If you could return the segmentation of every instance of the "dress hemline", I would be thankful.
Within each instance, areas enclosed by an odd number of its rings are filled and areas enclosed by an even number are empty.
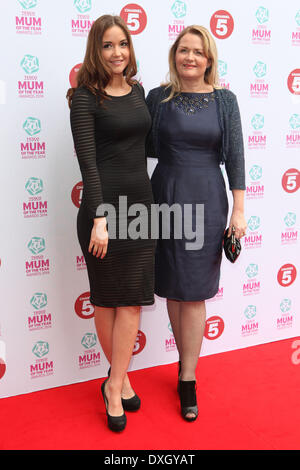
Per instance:
[[[107,304],[96,302],[93,301],[91,297],[90,300],[91,304],[97,307],[112,308],[122,307],[139,306],[141,307],[146,306],[152,305],[156,302],[155,301],[154,299],[148,302],[130,303],[126,302],[124,303],[120,303],[112,305],[111,302],[109,305]]]
[[[184,302],[198,302],[207,300],[213,298],[217,293],[219,288],[211,295],[205,296],[205,298],[198,299],[200,298],[187,299],[179,298],[175,296],[171,296],[165,295],[158,293],[159,292],[155,290],[155,294],[160,297],[162,298],[166,298],[166,299]]]

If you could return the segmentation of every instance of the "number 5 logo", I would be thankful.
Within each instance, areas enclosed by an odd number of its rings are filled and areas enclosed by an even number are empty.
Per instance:
[[[277,279],[279,284],[284,287],[290,286],[295,280],[296,279],[297,271],[294,265],[290,264],[284,264],[279,270],[277,275]]]
[[[74,185],[74,186],[71,193],[71,199],[74,205],[78,208],[80,207],[81,203],[83,188],[83,182],[81,181]]]
[[[139,354],[144,348],[146,344],[146,337],[144,333],[142,331],[138,330],[138,332],[136,340],[133,351],[133,355]]]
[[[75,311],[77,315],[81,318],[85,319],[89,319],[93,317],[94,315],[94,308],[89,299],[90,299],[90,292],[85,292],[78,297],[75,303]]]
[[[221,317],[217,316],[212,316],[206,320],[204,335],[206,339],[212,340],[216,339],[221,336],[224,330],[224,322]]]
[[[130,32],[133,35],[141,33],[145,29],[147,22],[147,16],[143,8],[136,4],[128,4],[121,10],[120,14],[121,18],[125,21]]]
[[[285,191],[289,193],[291,193],[295,192],[299,189],[300,181],[300,174],[298,170],[294,168],[288,170],[283,174],[282,181],[282,186]]]
[[[290,92],[297,95],[300,95],[300,69],[296,69],[292,71],[288,77],[287,83]]]
[[[219,10],[212,15],[210,22],[210,27],[213,34],[215,36],[219,39],[225,39],[229,37],[232,33],[234,28],[234,22],[233,18],[230,13],[224,10]]]

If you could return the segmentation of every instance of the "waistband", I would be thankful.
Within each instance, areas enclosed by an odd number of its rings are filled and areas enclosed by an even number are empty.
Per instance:
[[[212,159],[207,159],[196,162],[190,162],[190,161],[186,163],[182,161],[170,161],[168,162],[158,159],[158,166],[174,168],[178,168],[187,170],[190,169],[197,169],[218,170],[222,171],[221,170],[220,166],[220,162],[214,158]]]

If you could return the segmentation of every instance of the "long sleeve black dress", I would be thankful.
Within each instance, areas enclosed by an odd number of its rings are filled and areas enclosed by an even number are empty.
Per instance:
[[[147,171],[145,155],[145,138],[151,126],[151,120],[140,85],[133,85],[131,92],[123,96],[111,96],[100,105],[94,95],[84,87],[77,88],[73,96],[71,110],[71,127],[76,151],[83,181],[83,196],[77,219],[77,230],[79,242],[86,261],[90,287],[90,302],[97,306],[110,307],[148,305],[154,304],[154,264],[155,240],[150,239],[150,226],[145,237],[145,229],[141,231],[144,235],[135,239],[130,230],[130,225],[141,214],[133,210],[127,218],[126,205],[128,209],[134,204],[142,204],[143,220],[146,226],[150,219],[150,208],[153,201],[151,185]],[[103,259],[95,257],[88,250],[94,218],[104,214],[98,208],[103,203],[112,205],[116,213],[115,237],[110,231],[110,225],[108,221],[108,251]]]

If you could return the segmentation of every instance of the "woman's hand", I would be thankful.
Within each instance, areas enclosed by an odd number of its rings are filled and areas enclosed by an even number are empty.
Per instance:
[[[91,232],[91,237],[88,251],[98,258],[100,256],[102,260],[107,253],[108,237],[107,226],[107,222],[105,216],[100,218],[94,218],[94,225]]]
[[[233,210],[230,221],[229,226],[228,237],[230,237],[232,233],[232,227],[234,227],[235,231],[235,237],[239,239],[243,237],[246,233],[247,225],[247,223],[244,216],[244,212],[239,210]]]

